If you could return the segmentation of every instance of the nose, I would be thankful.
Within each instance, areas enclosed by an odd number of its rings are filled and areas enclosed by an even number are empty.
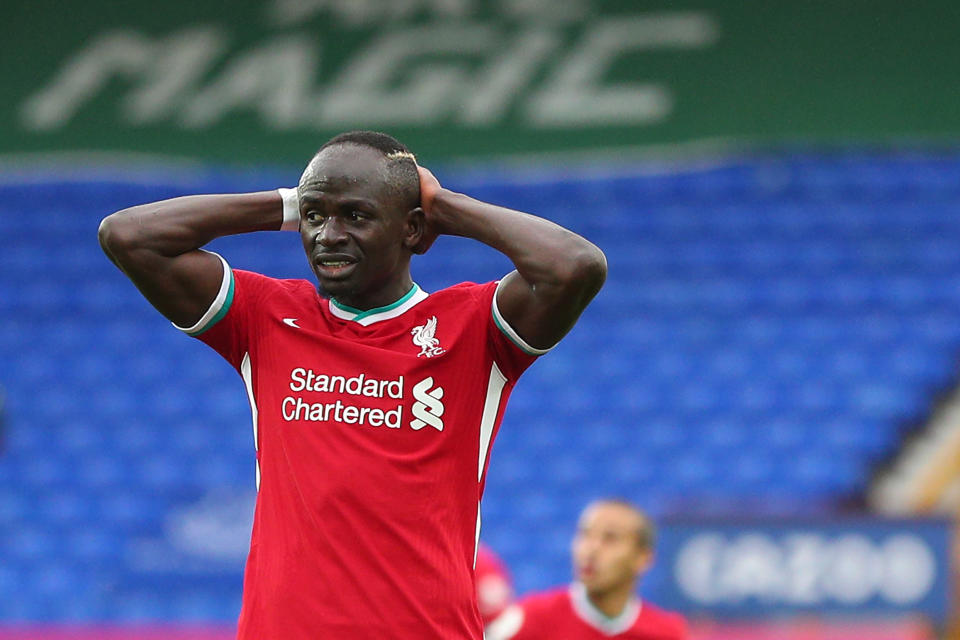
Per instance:
[[[597,544],[594,542],[589,540],[585,541],[582,547],[582,554],[585,559],[591,559],[595,555],[597,548]]]
[[[335,246],[346,241],[346,233],[342,225],[336,216],[328,216],[319,227],[314,239],[315,243],[326,247]]]
[[[574,546],[574,553],[583,561],[589,561],[595,553],[597,546],[595,540],[589,536],[579,536],[576,540]]]

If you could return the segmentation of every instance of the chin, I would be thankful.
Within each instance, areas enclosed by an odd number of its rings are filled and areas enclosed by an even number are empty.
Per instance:
[[[321,286],[321,289],[327,293],[328,297],[336,299],[337,302],[348,306],[354,306],[355,291],[352,287],[342,286],[335,286],[325,287]]]
[[[591,580],[581,580],[582,583],[588,595],[593,596],[598,595],[602,595],[610,591],[611,586],[609,584],[605,583],[598,579]]]
[[[333,280],[317,277],[319,290],[323,292],[329,297],[334,297],[349,296],[355,293],[357,289],[355,283],[351,280]]]

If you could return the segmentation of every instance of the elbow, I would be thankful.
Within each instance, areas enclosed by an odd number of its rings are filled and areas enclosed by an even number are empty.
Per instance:
[[[603,252],[597,247],[590,243],[586,244],[573,254],[570,260],[568,272],[565,279],[569,292],[583,297],[587,300],[592,299],[601,289],[606,279],[607,273],[607,261]]]
[[[109,257],[115,261],[119,260],[122,256],[129,253],[136,246],[136,238],[131,221],[131,217],[128,213],[128,209],[111,214],[102,220],[98,229],[98,238],[100,246]]]
[[[101,220],[98,230],[98,241],[103,251],[109,255],[111,250],[109,248],[112,241],[114,223],[112,220],[114,214],[112,214]]]

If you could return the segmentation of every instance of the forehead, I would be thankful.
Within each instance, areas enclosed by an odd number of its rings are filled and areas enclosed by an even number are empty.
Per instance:
[[[337,192],[356,193],[363,196],[383,198],[389,195],[386,159],[379,151],[363,146],[348,144],[328,147],[315,156],[302,174],[300,181],[300,190],[317,190],[327,192]]]
[[[643,526],[640,516],[631,509],[625,506],[609,503],[600,503],[588,507],[581,516],[579,523],[580,529],[599,529],[625,533],[638,531]]]

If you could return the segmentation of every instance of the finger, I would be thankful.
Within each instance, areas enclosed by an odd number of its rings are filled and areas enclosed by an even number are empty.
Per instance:
[[[417,167],[421,183],[422,184],[436,185],[439,186],[439,182],[432,172],[428,169],[424,167],[418,165]]]

